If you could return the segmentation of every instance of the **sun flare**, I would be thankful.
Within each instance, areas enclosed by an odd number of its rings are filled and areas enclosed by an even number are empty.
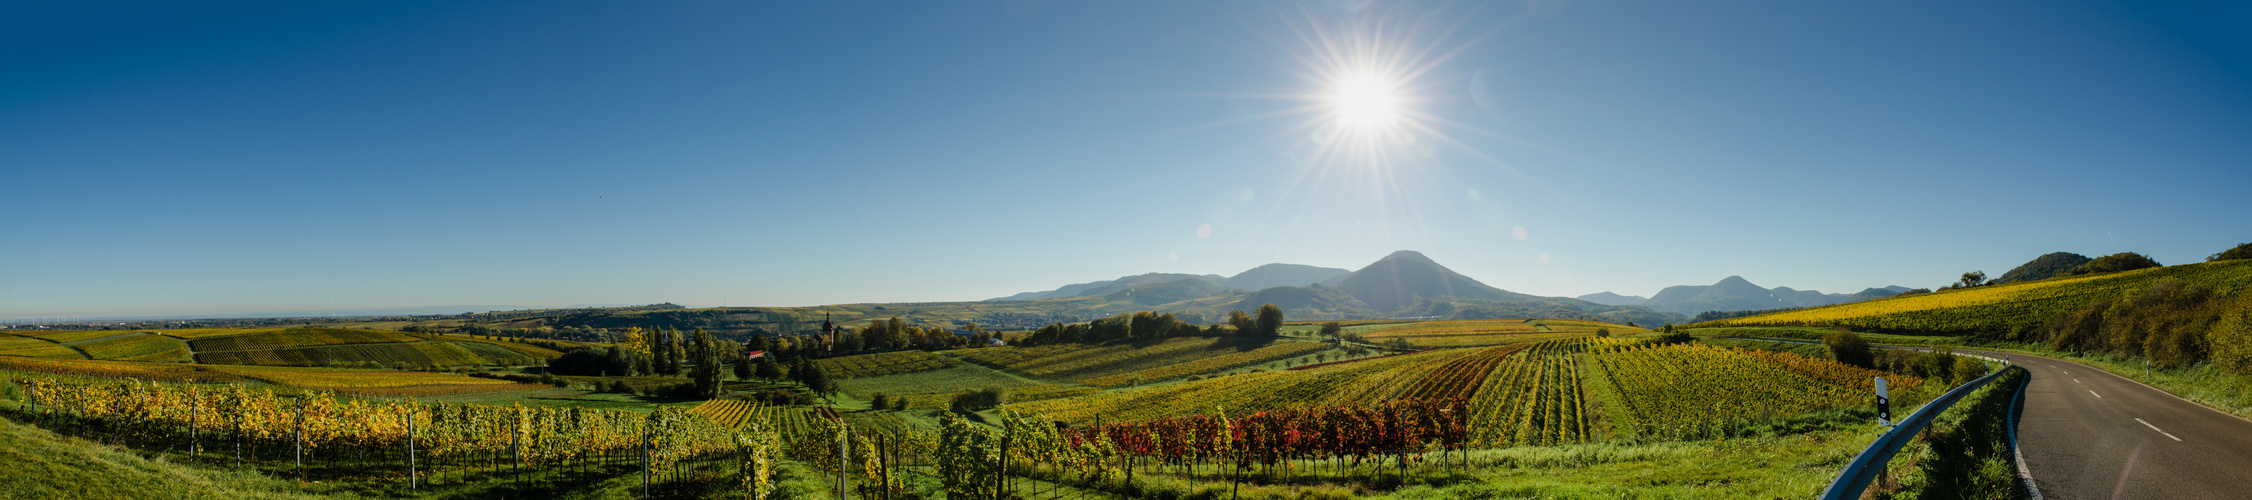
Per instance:
[[[1341,123],[1349,126],[1360,127],[1370,127],[1390,124],[1396,116],[1394,90],[1396,86],[1381,79],[1367,76],[1352,76],[1344,79],[1338,83],[1332,102]]]

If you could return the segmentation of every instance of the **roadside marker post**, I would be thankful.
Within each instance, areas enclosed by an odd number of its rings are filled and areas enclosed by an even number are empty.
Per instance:
[[[1874,377],[1874,383],[1876,398],[1878,425],[1890,428],[1894,425],[1892,421],[1889,406],[1889,395],[1887,381],[1881,377]]]

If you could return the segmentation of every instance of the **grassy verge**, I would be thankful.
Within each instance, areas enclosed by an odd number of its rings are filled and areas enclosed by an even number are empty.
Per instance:
[[[1871,486],[1871,496],[1880,499],[2020,499],[2024,490],[2018,479],[2005,421],[2026,371],[2014,370],[1974,392],[1940,415],[1899,453],[1887,467],[1902,472]]]
[[[238,498],[263,499],[308,498],[352,498],[328,492],[306,494],[294,482],[270,478],[257,473],[214,470],[143,457],[126,449],[60,435],[10,419],[0,418],[0,462],[8,463],[9,473],[0,474],[0,497],[18,499],[145,498]]]

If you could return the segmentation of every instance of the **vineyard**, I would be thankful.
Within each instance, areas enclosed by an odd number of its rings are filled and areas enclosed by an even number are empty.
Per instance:
[[[1581,387],[1581,356],[1596,339],[1584,338],[1549,341],[1519,349],[1505,364],[1493,369],[1470,403],[1472,439],[1483,446],[1541,445],[1584,442],[1596,436],[1589,422],[1589,401]]]
[[[383,477],[424,485],[478,480],[528,469],[622,475],[649,465],[671,481],[710,481],[725,478],[747,485],[770,485],[769,476],[740,477],[744,462],[769,455],[776,445],[771,432],[734,430],[687,411],[661,407],[646,415],[630,411],[575,408],[428,404],[410,401],[340,398],[321,391],[294,396],[236,386],[201,386],[129,381],[95,381],[14,372],[9,381],[16,417],[47,427],[179,456],[182,461],[247,464],[275,475],[362,481]]]
[[[1708,322],[1697,326],[1844,326],[1881,331],[1955,334],[2004,332],[2037,326],[2052,318],[2095,301],[2120,297],[2168,278],[2211,287],[2221,294],[2240,293],[2252,285],[2252,259],[2169,266],[2116,273],[1977,287]]]
[[[1508,320],[1458,320],[1395,324],[1363,331],[1362,335],[1372,338],[1398,336],[1443,335],[1479,335],[1501,333],[1528,333],[1538,331],[1534,325],[1524,320],[1512,319]]]
[[[117,362],[0,356],[15,414],[46,428],[126,444],[183,462],[225,465],[242,456],[243,467],[279,476],[300,474],[291,458],[303,446],[306,477],[324,481],[396,481],[441,487],[499,480],[523,467],[557,479],[554,489],[638,474],[646,438],[652,465],[677,494],[711,484],[742,484],[731,491],[774,491],[778,463],[833,480],[846,475],[858,496],[998,493],[1064,485],[1135,496],[1118,481],[1139,475],[1192,485],[1240,481],[1293,491],[1308,484],[1402,481],[1412,468],[1428,478],[1520,446],[1615,446],[1731,436],[1748,421],[1866,405],[1870,377],[1887,376],[1903,407],[1940,390],[1921,381],[1788,353],[1594,337],[1597,328],[1625,336],[1643,330],[1594,322],[1508,320],[1363,325],[1417,341],[1454,338],[1508,341],[1274,369],[1337,346],[1285,339],[1260,346],[1226,338],[1178,338],[1131,343],[892,352],[819,359],[847,395],[908,401],[909,412],[760,404],[735,394],[689,406],[622,406],[650,412],[559,406],[508,406],[422,402],[405,398],[483,391],[579,391],[445,373],[273,366]],[[207,335],[197,345],[267,346],[242,353],[448,345],[486,355],[524,355],[497,343],[428,341],[295,345],[291,341]],[[956,395],[987,388],[1002,390],[1006,404],[975,422],[944,410]],[[155,335],[110,332],[111,336],[71,336],[86,346],[120,341],[185,343]],[[28,337],[0,337],[0,348],[68,345]],[[622,377],[568,377],[582,387],[622,381]],[[86,377],[228,383],[208,385],[90,379]],[[641,377],[662,384],[679,378]]]
[[[1210,372],[1221,371],[1306,355],[1331,348],[1330,344],[1305,342],[1286,342],[1259,348],[1254,350],[1201,358],[1160,367],[1084,380],[1084,384],[1101,387],[1120,387],[1136,383],[1156,381]]]
[[[846,356],[820,359],[816,361],[830,376],[838,378],[853,378],[891,375],[941,369],[960,364],[959,360],[923,351],[896,351],[883,353]]]
[[[152,334],[135,334],[129,336],[86,343],[77,346],[92,358],[106,360],[145,361],[172,361],[186,358],[188,353],[186,343],[181,340]]]
[[[238,335],[209,337],[188,341],[197,352],[264,350],[312,346],[355,344],[416,342],[424,339],[410,334],[384,331],[334,329],[313,329],[307,328]]]
[[[1324,402],[1378,401],[1413,383],[1422,371],[1414,368],[1425,363],[1476,353],[1468,349],[1436,351],[1304,370],[1269,371],[1214,377],[1201,380],[1101,392],[1087,395],[1007,405],[1008,409],[1022,413],[1036,413],[1067,422],[1090,422],[1099,417],[1131,420],[1183,415],[1208,415],[1223,407],[1231,411],[1255,411]]]
[[[405,343],[351,344],[257,350],[207,352],[199,350],[195,355],[197,363],[223,365],[325,366],[344,366],[359,365],[392,366],[396,365],[445,367],[456,366],[517,366],[537,364],[538,359],[492,344],[464,342],[415,342]]]
[[[1626,421],[1610,423],[1616,433],[1648,440],[1672,440],[1713,434],[1753,417],[1767,418],[1868,404],[1872,377],[1886,374],[1788,354],[1721,348],[1689,344],[1664,346],[1598,346],[1589,358],[1596,369],[1594,380],[1616,399],[1604,403],[1615,406]],[[1898,407],[1910,407],[1907,402],[1928,398],[1936,388],[1925,387],[1921,378],[1888,375]]]

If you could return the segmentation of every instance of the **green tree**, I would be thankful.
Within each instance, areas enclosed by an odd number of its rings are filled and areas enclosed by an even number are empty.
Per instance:
[[[873,396],[871,403],[871,410],[881,411],[890,409],[889,401],[885,395],[881,393],[878,393]]]
[[[1962,274],[1957,284],[1957,288],[1967,288],[1979,286],[1986,284],[1987,280],[1986,274],[1982,271],[1973,271]]]
[[[777,381],[784,378],[784,374],[778,363],[776,363],[771,355],[766,355],[759,358],[754,374],[758,378],[770,381]]]
[[[1322,324],[1320,328],[1319,335],[1323,337],[1337,338],[1344,332],[1342,324],[1333,320]]]
[[[738,380],[748,380],[752,378],[754,374],[753,364],[751,359],[737,355],[737,359],[733,364],[733,375]]]
[[[690,374],[697,395],[708,399],[717,396],[721,393],[723,374],[722,368],[723,360],[721,342],[699,326],[694,330],[693,338],[688,344],[688,357],[692,367]]]
[[[1238,335],[1249,335],[1254,333],[1257,327],[1256,321],[1251,315],[1239,310],[1231,310],[1228,315],[1228,322],[1235,330]]]
[[[2236,246],[2228,250],[2209,256],[2207,261],[2212,262],[2230,260],[2252,259],[2252,243],[2245,243]]]
[[[1285,321],[1283,311],[1278,307],[1272,304],[1265,304],[1257,309],[1256,329],[1258,335],[1267,336],[1274,336],[1279,335],[1279,329]]]
[[[2073,270],[2068,274],[2077,275],[2112,273],[2163,266],[2149,257],[2138,253],[2130,252],[2122,252],[2115,254],[2099,257]]]
[[[1823,339],[1823,343],[1828,349],[1833,359],[1841,363],[1862,368],[1874,368],[1874,358],[1869,344],[1866,340],[1850,330],[1841,327],[1826,335]]]
[[[811,392],[826,398],[836,392],[836,385],[827,372],[816,363],[807,363],[804,370],[805,374],[800,379],[807,389]]]

